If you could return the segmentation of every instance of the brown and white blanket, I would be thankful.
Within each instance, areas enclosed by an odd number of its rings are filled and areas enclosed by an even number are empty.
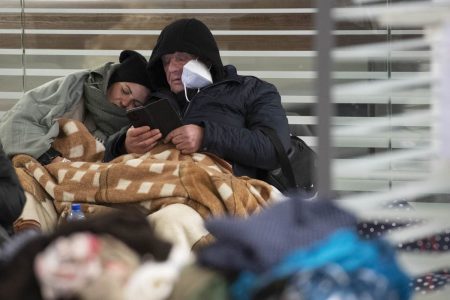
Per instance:
[[[130,154],[119,157],[108,163],[101,162],[105,147],[90,134],[82,123],[72,120],[60,119],[61,135],[53,142],[53,147],[62,153],[71,162],[59,162],[43,166],[32,157],[25,155],[17,155],[12,160],[20,180],[26,192],[33,196],[31,201],[36,201],[40,203],[53,202],[58,216],[66,212],[72,202],[82,203],[83,210],[88,213],[95,213],[104,209],[134,206],[150,214],[167,205],[175,203],[185,204],[193,208],[203,217],[229,214],[243,217],[258,211],[263,207],[280,198],[281,194],[270,185],[262,181],[245,177],[232,176],[230,165],[225,161],[213,155],[205,153],[195,153],[191,155],[183,155],[171,144],[160,144],[144,155]],[[35,214],[25,211],[35,209],[36,205],[27,204],[23,214],[15,223],[16,231],[31,224],[39,227],[41,221]]]

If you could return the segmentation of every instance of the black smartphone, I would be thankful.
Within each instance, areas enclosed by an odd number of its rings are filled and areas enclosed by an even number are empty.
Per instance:
[[[167,99],[161,99],[149,103],[144,106],[134,108],[127,110],[126,114],[129,119],[131,123],[135,128],[143,126],[149,126],[151,129],[158,128],[161,132],[164,137],[170,132],[176,128],[182,126],[181,119],[179,115],[171,105]]]

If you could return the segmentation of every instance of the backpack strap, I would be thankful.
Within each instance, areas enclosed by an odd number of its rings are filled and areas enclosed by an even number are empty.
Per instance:
[[[280,164],[282,172],[285,175],[289,182],[289,185],[293,188],[298,188],[292,168],[291,164],[284,148],[279,138],[274,129],[267,127],[261,127],[260,130],[267,136],[268,136],[272,143],[275,148],[278,160]]]

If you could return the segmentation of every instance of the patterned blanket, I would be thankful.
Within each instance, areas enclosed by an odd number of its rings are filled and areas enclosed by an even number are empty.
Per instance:
[[[228,214],[244,217],[258,211],[263,207],[280,198],[281,194],[274,188],[265,182],[247,177],[236,177],[232,175],[230,165],[225,161],[213,155],[205,153],[195,153],[191,155],[183,155],[171,144],[160,144],[144,155],[130,154],[119,157],[108,163],[102,162],[105,147],[90,134],[81,122],[61,118],[60,123],[61,135],[53,142],[53,147],[62,153],[71,162],[59,162],[43,166],[30,156],[17,154],[12,160],[20,180],[26,192],[31,195],[33,200],[41,203],[52,202],[58,216],[67,212],[72,202],[82,203],[83,210],[89,214],[98,212],[104,209],[134,206],[149,214],[169,204],[178,203],[186,204],[196,210],[203,218]],[[16,230],[31,224],[38,226],[41,222],[38,217],[25,217],[37,215],[25,210],[35,210],[36,205],[27,204],[23,214],[15,223]]]

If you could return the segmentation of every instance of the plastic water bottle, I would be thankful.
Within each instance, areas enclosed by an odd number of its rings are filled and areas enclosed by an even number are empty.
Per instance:
[[[85,218],[85,216],[81,209],[81,205],[78,203],[72,203],[71,206],[71,210],[68,215],[67,217],[67,221],[69,222],[73,221],[84,220]]]

